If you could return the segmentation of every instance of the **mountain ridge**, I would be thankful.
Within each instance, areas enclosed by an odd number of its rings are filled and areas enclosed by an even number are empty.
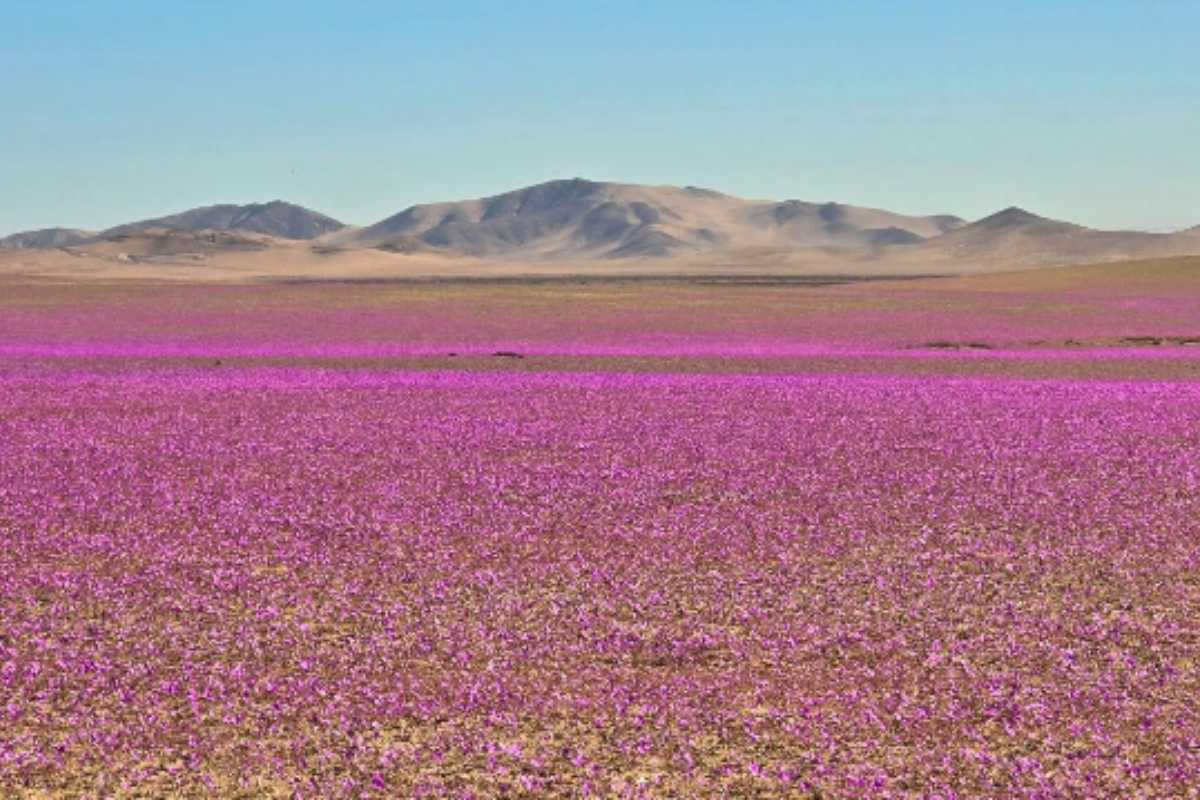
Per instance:
[[[158,228],[181,231],[217,230],[264,234],[285,239],[304,240],[313,239],[346,228],[345,224],[331,217],[304,207],[280,200],[274,200],[264,203],[234,204],[217,204],[190,209],[170,215],[123,224],[101,231],[97,238],[108,238]]]
[[[126,223],[98,231],[57,227],[17,232],[0,239],[0,249],[13,250],[70,247],[158,231],[189,232],[214,231],[258,234],[292,240],[311,240],[347,228],[345,224],[331,217],[301,206],[280,200],[243,204],[219,204],[197,207],[173,214]]]
[[[923,217],[836,203],[747,200],[710,189],[601,182],[573,178],[546,182],[496,195],[466,200],[415,205],[353,233],[329,237],[329,242],[356,247],[381,247],[395,240],[416,241],[425,246],[479,257],[534,256],[553,258],[597,257],[602,258],[657,257],[736,246],[866,247],[923,240],[965,223],[961,218],[946,214]]]
[[[656,186],[571,178],[554,180],[480,198],[413,205],[365,227],[348,226],[332,217],[280,200],[263,203],[210,205],[95,232],[61,227],[19,233],[0,239],[0,250],[67,249],[71,254],[113,258],[213,258],[224,251],[235,255],[306,246],[319,257],[359,251],[401,256],[532,262],[628,261],[675,258],[715,266],[823,264],[859,271],[872,264],[915,270],[924,264],[942,270],[1041,265],[1200,253],[1200,226],[1174,233],[1098,230],[1046,217],[1013,205],[971,222],[951,214],[912,215],[836,202],[748,199],[697,186]]]
[[[96,237],[96,231],[59,227],[53,227],[19,232],[0,238],[0,250],[15,250],[49,248],[69,246],[82,243]]]

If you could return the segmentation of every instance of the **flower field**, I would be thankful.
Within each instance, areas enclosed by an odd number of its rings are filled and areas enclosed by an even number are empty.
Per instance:
[[[703,331],[648,326],[644,312],[623,307],[630,331],[502,307],[464,334],[443,299],[416,303],[421,342],[387,340],[387,310],[320,309],[265,344],[243,306],[238,327],[218,340],[204,310],[148,325],[140,341],[131,332],[160,306],[3,306],[0,327],[0,797],[881,797],[1200,797],[1200,348],[1041,347],[1001,340],[988,352],[913,352],[927,326],[913,322],[909,339],[804,337],[783,326],[741,329],[726,315]],[[104,340],[98,307],[111,307],[116,334]]]

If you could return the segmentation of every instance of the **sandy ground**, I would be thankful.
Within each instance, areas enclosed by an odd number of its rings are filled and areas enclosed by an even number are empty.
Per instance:
[[[301,280],[425,280],[497,277],[509,278],[739,276],[804,276],[905,277],[1037,272],[1064,273],[1052,267],[1028,263],[1028,258],[1014,256],[1009,260],[958,258],[951,253],[896,252],[886,258],[813,248],[787,251],[756,249],[688,257],[554,261],[536,260],[482,259],[429,253],[400,253],[371,249],[342,250],[308,243],[279,240],[248,241],[232,246],[198,241],[178,243],[136,239],[71,248],[0,252],[0,279],[48,279],[76,282],[99,281],[162,281],[192,283],[244,283]],[[1139,268],[1130,266],[1121,273],[1134,277]],[[1112,261],[1107,255],[1093,260]]]
[[[103,280],[136,280],[217,283],[232,283],[286,280],[353,280],[505,277],[740,275],[877,275],[944,274],[958,272],[938,265],[931,270],[920,264],[854,262],[819,252],[795,254],[785,258],[755,255],[734,261],[726,258],[670,258],[558,262],[483,259],[423,253],[404,254],[368,249],[325,252],[304,243],[275,246],[263,251],[206,253],[140,256],[119,252],[84,252],[65,250],[20,251],[0,254],[0,275],[15,277],[37,277],[76,281]]]

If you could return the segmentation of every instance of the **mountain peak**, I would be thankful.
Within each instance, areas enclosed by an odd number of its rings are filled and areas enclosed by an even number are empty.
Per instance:
[[[134,234],[156,228],[179,231],[211,230],[256,233],[288,239],[303,240],[313,239],[344,228],[343,223],[307,208],[280,200],[273,200],[265,203],[235,204],[222,204],[200,207],[171,215],[123,225],[103,231],[101,236],[107,237]]]
[[[870,252],[891,244],[908,244],[936,236],[961,224],[956,216],[918,217],[833,202],[818,204],[798,200],[779,202],[746,199],[695,186],[673,186],[591,181],[576,177],[549,181],[489,197],[414,206],[342,238],[345,245],[382,248],[418,242],[427,248],[479,257],[504,256],[541,258],[654,257],[711,252],[722,249],[755,248],[777,251],[793,248],[827,248]]]
[[[95,236],[95,232],[59,227],[20,232],[0,238],[0,250],[17,250],[47,248],[66,247],[79,244]]]
[[[1017,206],[1011,206],[977,221],[976,226],[991,228],[1005,228],[1052,221],[1047,218],[1035,214]]]

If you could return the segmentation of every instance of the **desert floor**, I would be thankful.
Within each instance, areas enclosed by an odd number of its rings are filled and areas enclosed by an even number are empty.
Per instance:
[[[0,278],[0,795],[22,797],[1189,797],[1200,782],[1200,258],[946,278],[864,281],[654,276],[292,282],[148,280],[127,275]]]

